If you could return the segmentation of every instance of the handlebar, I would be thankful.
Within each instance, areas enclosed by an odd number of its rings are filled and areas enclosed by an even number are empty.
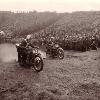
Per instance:
[[[28,51],[30,51],[28,50],[33,51],[34,49],[35,53],[39,53],[38,52],[39,47],[35,46],[34,47],[28,46],[26,47],[22,47],[22,49],[24,48]],[[16,45],[17,49],[18,47],[21,48],[20,44],[17,43]]]

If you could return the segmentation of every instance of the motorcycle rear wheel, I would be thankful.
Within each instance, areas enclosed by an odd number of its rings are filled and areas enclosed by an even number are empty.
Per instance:
[[[58,54],[57,55],[59,59],[63,59],[64,57],[64,50],[62,48],[58,48]]]

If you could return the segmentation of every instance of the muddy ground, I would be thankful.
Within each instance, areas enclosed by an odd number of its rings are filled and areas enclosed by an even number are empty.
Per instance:
[[[65,58],[62,60],[52,59],[48,58],[44,59],[44,69],[40,73],[36,73],[34,70],[27,68],[21,67],[16,61],[6,62],[1,62],[0,65],[0,100],[100,100],[100,49],[99,49],[96,51],[79,52],[71,51],[65,51]]]

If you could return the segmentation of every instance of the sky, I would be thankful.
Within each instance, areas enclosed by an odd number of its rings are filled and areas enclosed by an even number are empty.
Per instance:
[[[47,11],[55,11],[61,13],[66,12],[81,11],[93,11],[97,10],[96,11],[100,10],[100,0],[0,0],[0,11],[16,11],[14,12],[19,11],[33,11],[35,10],[40,12]]]

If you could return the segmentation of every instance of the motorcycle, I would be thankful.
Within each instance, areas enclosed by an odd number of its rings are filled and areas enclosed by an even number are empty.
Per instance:
[[[20,45],[21,44],[16,44],[16,48],[17,48],[18,55],[20,55],[20,61],[17,62],[22,66],[26,66],[27,65],[31,67],[33,69],[34,68],[36,72],[39,72],[43,70],[43,60],[40,53],[39,53],[37,48],[31,48],[33,47],[25,49],[27,50],[27,52],[26,56],[23,55],[25,55],[23,50]],[[22,53],[21,54],[21,52],[22,52]]]
[[[63,59],[64,57],[64,50],[57,44],[52,45],[54,46],[48,46],[46,47],[47,49],[46,53],[50,55],[52,58],[56,58]]]

